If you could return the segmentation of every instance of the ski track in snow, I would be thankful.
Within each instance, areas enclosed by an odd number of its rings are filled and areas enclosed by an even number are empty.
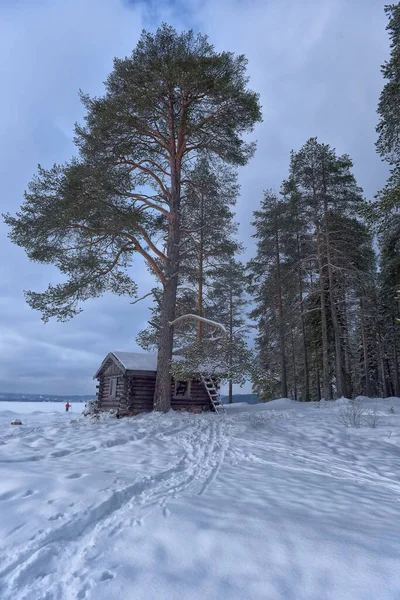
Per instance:
[[[96,424],[62,414],[34,414],[24,417],[24,428],[10,428],[11,415],[0,412],[0,422],[4,418],[0,443],[0,569],[0,600],[145,600],[153,598],[208,600],[399,600],[400,578],[397,573],[400,550],[397,516],[400,498],[400,405],[391,416],[382,400],[383,423],[380,429],[347,430],[337,420],[338,405],[331,403],[326,411],[284,400],[260,407],[232,406],[227,415],[152,414],[131,419],[109,420]]]
[[[363,484],[368,484],[386,488],[400,494],[400,481],[374,473],[367,469],[360,466],[351,469],[346,461],[329,456],[324,458],[322,455],[313,454],[310,450],[306,455],[300,449],[295,452],[287,452],[287,447],[269,442],[267,452],[264,445],[260,445],[254,442],[251,445],[252,451],[248,452],[243,451],[243,447],[247,446],[244,440],[242,450],[231,448],[230,453],[230,459],[237,464],[243,461],[247,461],[259,463],[280,469],[285,469],[298,472],[301,471],[342,480],[347,480]],[[275,453],[278,455],[279,459],[273,460],[264,457],[267,456],[271,457]],[[297,464],[285,464],[285,457],[287,457]],[[254,452],[257,448],[263,456],[257,456]]]
[[[183,457],[171,467],[152,476],[145,476],[116,489],[103,501],[85,510],[83,514],[76,512],[69,519],[59,526],[37,534],[13,554],[0,562],[0,588],[2,600],[14,600],[18,589],[18,598],[22,600],[57,600],[62,599],[83,600],[97,582],[92,579],[91,564],[98,556],[96,552],[97,541],[104,536],[112,537],[127,525],[141,525],[146,517],[157,507],[161,508],[164,516],[168,517],[168,504],[170,500],[183,494],[204,494],[217,476],[229,444],[229,420],[212,416],[201,419],[194,418],[183,430],[177,432],[173,440],[183,451]],[[140,436],[134,435],[100,443],[98,448],[91,447],[73,452],[52,451],[43,459],[103,450],[118,445],[129,445],[155,433],[155,427]],[[61,571],[58,581],[46,586],[46,592],[43,596],[43,581],[50,575],[55,575]],[[101,581],[112,578],[112,573],[102,573]],[[65,515],[57,514],[52,521],[61,520]],[[72,473],[69,478],[81,477],[79,473]],[[23,462],[22,458],[7,462]],[[118,485],[120,478],[116,478],[113,485]],[[23,460],[31,461],[32,457],[28,456]],[[162,439],[164,434],[158,434]]]

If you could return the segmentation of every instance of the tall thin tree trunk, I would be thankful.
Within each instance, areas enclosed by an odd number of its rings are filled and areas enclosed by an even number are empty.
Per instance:
[[[382,337],[381,330],[379,322],[378,323],[378,337],[379,355],[379,359],[381,374],[381,378],[383,389],[383,397],[389,397],[390,393],[387,380],[386,373],[384,358],[384,350]]]
[[[298,398],[297,389],[297,383],[296,362],[296,353],[295,349],[294,338],[293,330],[292,328],[291,333],[292,351],[293,371],[293,387],[294,399],[296,402]]]
[[[198,312],[199,316],[203,316],[203,295],[204,273],[204,195],[202,191],[201,198],[201,210],[200,227],[201,225],[200,234],[199,261],[199,269],[198,292]],[[198,321],[198,330],[197,332],[198,342],[201,342],[203,338],[204,325],[202,321]]]
[[[329,347],[327,321],[326,305],[325,290],[325,278],[323,268],[323,262],[322,245],[320,227],[318,221],[316,223],[317,245],[318,264],[319,272],[320,295],[321,311],[321,322],[322,344],[323,374],[322,372],[323,386],[323,395],[326,400],[332,400],[332,392],[330,384],[329,367]]]
[[[352,361],[350,340],[348,322],[348,314],[347,305],[348,307],[347,299],[345,291],[342,290],[341,299],[343,310],[339,311],[343,319],[343,326],[345,343],[343,348],[345,363],[345,386],[348,397],[352,398],[353,392],[353,382],[352,375],[354,372]]]
[[[228,360],[229,364],[229,372],[232,373],[232,353],[233,331],[233,292],[232,287],[230,287],[229,294],[229,343],[230,343]],[[229,380],[228,402],[230,405],[233,401],[233,382],[231,376]]]
[[[370,377],[370,370],[368,348],[365,321],[364,307],[362,297],[360,299],[361,329],[361,334],[363,349],[364,370],[365,378],[365,392],[367,397],[372,397],[372,389]]]
[[[330,244],[330,240],[328,220],[328,207],[326,193],[325,180],[324,183],[324,210],[325,240],[329,289],[329,296],[333,328],[335,349],[336,383],[338,397],[346,396],[344,360],[342,349],[340,325],[338,315],[334,277],[333,273],[332,256]]]
[[[391,375],[390,362],[386,352],[384,356],[387,375],[387,377],[388,397],[392,397],[394,395],[393,380]]]
[[[397,338],[397,327],[394,315],[392,318],[393,342],[393,360],[394,380],[395,394],[398,398],[400,395],[400,385],[399,370],[398,361]]]
[[[320,375],[318,363],[318,352],[316,347],[315,350],[315,358],[316,378],[316,384],[317,400],[321,402],[321,392]]]
[[[308,360],[308,352],[306,334],[305,318],[303,300],[303,281],[301,264],[300,259],[301,258],[300,249],[299,235],[297,235],[297,248],[298,260],[300,265],[299,270],[299,290],[300,308],[301,322],[302,338],[303,352],[304,374],[304,384],[302,398],[303,401],[309,401],[310,399],[309,369]]]
[[[281,396],[286,399],[288,395],[286,358],[285,347],[285,328],[283,316],[283,306],[282,289],[281,272],[280,255],[279,234],[276,226],[275,235],[276,268],[277,274],[277,291],[278,309],[279,327],[280,347],[281,369]]]

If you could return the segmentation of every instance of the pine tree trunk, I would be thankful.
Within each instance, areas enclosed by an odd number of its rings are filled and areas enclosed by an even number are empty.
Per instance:
[[[388,357],[386,353],[385,352],[384,358],[385,356],[385,362],[387,377],[387,386],[388,392],[387,397],[391,397],[394,395],[394,391],[391,373],[390,366],[390,362]]]
[[[204,196],[202,192],[201,197],[201,202],[200,235],[199,258],[199,268],[198,291],[198,312],[199,316],[203,316],[203,295],[204,273],[204,206]],[[197,334],[198,342],[201,342],[203,338],[204,325],[202,321],[198,321],[198,327]]]
[[[397,339],[397,327],[394,316],[392,318],[393,340],[393,359],[394,381],[395,393],[396,397],[400,397],[400,384],[399,371],[398,362]]]
[[[384,358],[384,350],[382,337],[381,332],[380,324],[378,322],[378,338],[379,354],[379,358],[381,374],[381,378],[383,390],[383,397],[389,397],[390,393],[387,380],[386,373]]]
[[[302,401],[310,401],[309,367],[308,362],[308,352],[306,334],[305,318],[303,300],[303,285],[302,270],[300,265],[299,272],[299,294],[300,304],[301,324],[302,338],[303,352],[304,374],[304,385],[302,397]],[[299,237],[297,234],[297,252],[299,264],[301,265],[300,260],[301,257],[300,252],[300,248]]]
[[[327,263],[329,290],[329,296],[335,347],[336,384],[338,397],[346,396],[346,393],[344,361],[342,349],[340,325],[338,315],[334,278],[332,264],[332,256],[330,244],[330,239],[328,221],[328,207],[326,194],[325,181],[324,184],[324,214],[325,236],[325,240]]]
[[[284,399],[288,397],[287,374],[285,344],[285,328],[283,316],[283,306],[282,289],[281,272],[280,257],[279,236],[278,231],[276,228],[275,237],[275,241],[276,245],[275,249],[276,253],[277,286],[278,311],[279,325],[280,348],[281,366],[281,395]]]
[[[296,362],[296,354],[295,350],[294,337],[293,330],[291,331],[292,351],[293,371],[293,391],[294,399],[296,402],[298,398],[297,389],[297,383]]]
[[[360,297],[360,303],[361,325],[361,334],[363,349],[364,368],[365,380],[365,393],[367,397],[372,397],[372,388],[370,378],[370,374],[369,359],[368,350],[367,337],[365,325],[364,308],[363,301]]]
[[[167,412],[171,407],[171,376],[170,371],[173,347],[173,328],[169,324],[175,319],[180,251],[180,197],[181,193],[180,178],[180,167],[177,163],[176,156],[171,162],[171,196],[168,229],[166,276],[166,284],[164,288],[161,306],[159,343],[158,348],[157,370],[154,401],[154,410]]]
[[[318,365],[316,365],[316,385],[317,397],[317,401],[321,401],[321,390],[320,379],[320,375]]]
[[[232,373],[232,353],[233,331],[233,292],[232,287],[230,287],[229,294],[229,341],[230,343],[228,360],[229,364],[229,372]],[[233,384],[231,376],[229,380],[228,403],[232,405],[233,399]]]
[[[345,386],[346,392],[349,398],[351,398],[353,394],[353,382],[351,374],[355,373],[354,372],[351,354],[350,349],[351,347],[350,342],[348,322],[348,313],[347,308],[348,304],[346,295],[342,287],[341,299],[340,299],[343,310],[338,312],[343,320],[343,326],[345,342],[343,350],[345,363]]]
[[[319,224],[317,220],[316,225],[317,245],[320,291],[321,315],[322,348],[323,368],[322,378],[323,380],[323,395],[326,400],[332,400],[332,392],[330,384],[329,369],[329,351],[328,334],[326,309],[325,288],[325,279],[323,269],[323,260],[321,236]]]

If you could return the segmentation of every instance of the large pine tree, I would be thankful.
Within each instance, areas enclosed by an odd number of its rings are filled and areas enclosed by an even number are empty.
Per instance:
[[[67,283],[49,287],[44,293],[27,293],[27,300],[32,307],[41,311],[44,317],[70,318],[80,310],[80,302],[108,290],[121,294],[133,294],[136,288],[130,269],[133,257],[139,254],[145,259],[162,285],[160,326],[156,388],[154,406],[155,410],[168,410],[170,406],[170,365],[173,341],[173,327],[169,324],[174,321],[182,240],[181,221],[182,186],[191,163],[201,153],[234,165],[245,165],[255,148],[241,139],[261,118],[258,96],[247,88],[246,59],[228,52],[217,53],[204,36],[191,31],[178,33],[171,27],[164,25],[154,33],[144,32],[131,56],[114,62],[114,67],[105,84],[106,94],[95,99],[82,94],[82,101],[87,111],[84,126],[76,125],[75,138],[79,155],[69,163],[46,170],[41,168],[31,184],[20,212],[15,217],[7,215],[5,220],[11,227],[11,239],[26,250],[32,260],[55,264],[67,278]],[[157,242],[160,232],[167,232],[165,245]]]

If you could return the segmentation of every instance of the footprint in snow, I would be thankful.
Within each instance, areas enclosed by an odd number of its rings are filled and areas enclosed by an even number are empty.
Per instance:
[[[52,452],[50,455],[51,458],[57,458],[69,455],[70,453],[70,451],[66,450],[60,450],[58,451]]]
[[[33,541],[34,540],[43,533],[43,529],[38,529],[40,530],[36,530],[38,531],[32,535],[29,539],[29,541]]]
[[[114,536],[121,531],[121,529],[125,526],[122,524],[118,524],[114,527],[113,527],[109,533],[110,538],[111,537]]]
[[[115,576],[116,575],[108,571],[104,571],[101,576],[100,579],[100,581],[105,581],[113,579]]]
[[[2,494],[0,494],[0,501],[5,501],[13,498],[18,494],[14,491],[10,491]]]
[[[50,521],[54,521],[64,517],[65,516],[64,513],[58,513],[50,517],[49,518],[48,520]]]
[[[21,523],[13,528],[9,533],[7,533],[5,537],[9,537],[10,536],[17,531],[22,528],[27,524],[25,523]]]
[[[84,475],[80,473],[73,473],[71,474],[66,476],[66,479],[77,479],[82,477]]]
[[[85,584],[85,586],[78,592],[77,597],[76,595],[77,600],[83,600],[87,598],[88,597],[87,594],[91,588],[93,586],[90,584]]]
[[[32,496],[34,493],[34,491],[33,491],[29,489],[27,490],[22,494],[21,498],[26,498]]]

